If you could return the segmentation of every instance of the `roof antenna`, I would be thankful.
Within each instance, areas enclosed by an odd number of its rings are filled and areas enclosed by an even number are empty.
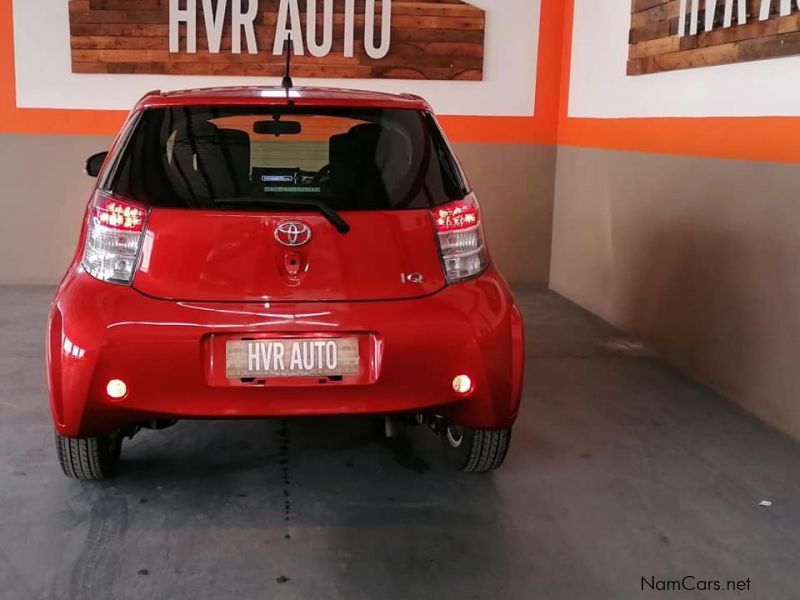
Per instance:
[[[290,88],[294,87],[293,81],[291,75],[291,65],[292,43],[291,34],[288,34],[285,43],[285,56],[286,60],[285,65],[285,71],[281,85],[285,91],[288,105],[293,103],[289,96],[289,92]]]

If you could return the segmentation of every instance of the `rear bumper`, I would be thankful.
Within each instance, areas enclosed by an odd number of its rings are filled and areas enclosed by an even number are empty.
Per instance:
[[[448,287],[429,297],[411,300],[371,302],[283,303],[198,303],[155,300],[127,287],[105,284],[77,271],[67,275],[54,299],[49,320],[47,358],[51,408],[56,427],[63,436],[96,435],[134,422],[158,418],[236,418],[433,411],[469,427],[498,428],[509,426],[516,418],[520,399],[524,356],[522,320],[504,281],[492,270],[474,280]],[[316,335],[365,334],[374,340],[375,377],[355,382],[268,382],[262,386],[211,386],[209,376],[213,336],[252,334]],[[452,378],[464,372],[476,382],[473,395],[466,399],[456,398],[451,388]],[[109,379],[123,379],[129,388],[126,398],[113,401],[105,392]]]

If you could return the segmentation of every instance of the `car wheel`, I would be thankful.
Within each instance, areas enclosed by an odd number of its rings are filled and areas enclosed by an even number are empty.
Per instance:
[[[80,438],[70,438],[55,434],[55,441],[59,462],[64,473],[69,477],[81,480],[97,480],[112,476],[116,473],[121,451],[122,437],[118,432],[100,436]]]
[[[442,433],[442,441],[447,459],[456,468],[465,472],[482,473],[496,469],[503,463],[510,444],[511,434],[511,428],[494,430],[468,428],[449,423]]]

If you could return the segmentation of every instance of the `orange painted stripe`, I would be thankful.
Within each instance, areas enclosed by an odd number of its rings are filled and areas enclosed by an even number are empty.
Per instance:
[[[559,90],[557,116],[557,140],[564,123],[568,117],[570,91],[571,69],[573,37],[574,21],[574,0],[564,0],[563,18],[558,60],[559,64]]]
[[[800,118],[778,117],[762,117],[738,118],[654,118],[632,119],[597,119],[569,118],[562,122],[559,132],[559,143],[565,145],[691,156],[790,163],[800,163]]]
[[[446,132],[449,139],[454,142],[503,143],[554,144],[555,140],[554,127],[540,118],[524,117],[456,116],[440,116],[439,120]]]
[[[563,0],[542,0],[537,69],[537,78],[535,114],[536,120],[541,120],[551,142],[557,141],[558,116],[560,108],[560,84],[562,77],[562,69],[561,58],[563,50],[563,36],[566,24],[568,3]]]

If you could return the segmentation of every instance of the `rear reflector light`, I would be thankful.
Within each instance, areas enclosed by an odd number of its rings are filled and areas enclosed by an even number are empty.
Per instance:
[[[447,282],[454,283],[473,277],[483,272],[488,265],[488,255],[485,245],[479,205],[473,193],[463,200],[452,202],[435,208],[431,211]]]
[[[127,386],[124,381],[117,379],[113,379],[108,382],[106,387],[106,391],[109,397],[113,399],[120,399],[127,395]]]
[[[458,375],[453,379],[452,386],[454,392],[459,395],[464,396],[471,394],[473,390],[473,384],[471,379],[468,375],[462,374],[463,375]]]
[[[102,192],[98,192],[91,206],[82,261],[83,268],[92,276],[103,281],[121,284],[130,284],[137,264],[147,214],[145,209],[130,202]]]

